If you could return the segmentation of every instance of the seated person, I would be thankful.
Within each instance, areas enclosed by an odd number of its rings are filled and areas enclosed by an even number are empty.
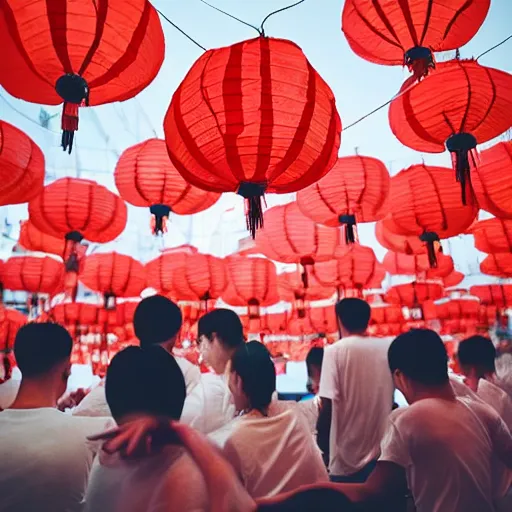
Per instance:
[[[189,511],[207,511],[206,489],[200,472],[193,461],[181,446],[171,444],[154,454],[137,461],[125,461],[116,454],[110,455],[102,451],[92,468],[85,500],[85,510],[90,512]],[[146,348],[128,347],[114,357],[107,371],[105,388],[107,401],[113,416],[119,426],[145,415],[153,415],[170,420],[178,420],[181,415],[186,394],[185,380],[179,366],[171,355],[161,347],[156,346]]]
[[[250,495],[256,498],[275,495],[281,492],[292,490],[302,485],[329,480],[319,451],[303,419],[292,410],[288,410],[275,414],[269,414],[272,398],[276,390],[276,372],[270,354],[264,345],[254,340],[237,348],[230,362],[229,386],[239,415],[228,426],[212,434],[211,438],[222,447],[226,459],[231,463]]]
[[[16,398],[9,408],[0,413],[0,511],[10,511],[26,512],[40,510],[73,512],[81,510],[88,476],[96,452],[95,447],[87,443],[86,437],[103,430],[112,422],[108,419],[74,417],[57,410],[57,402],[66,389],[71,367],[72,338],[64,328],[55,323],[32,323],[20,328],[16,336],[14,348],[15,357],[22,374],[21,384]]]

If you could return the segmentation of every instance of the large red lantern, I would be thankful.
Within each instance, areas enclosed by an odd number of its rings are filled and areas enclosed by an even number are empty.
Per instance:
[[[396,304],[410,308],[416,308],[426,301],[432,301],[442,298],[444,294],[444,290],[441,284],[430,282],[414,282],[393,286],[387,292],[385,296],[385,302],[392,304]]]
[[[103,294],[105,298],[105,305],[107,309],[112,309],[115,304],[115,298],[120,297],[138,297],[146,286],[146,276],[144,267],[140,262],[129,256],[113,252],[111,253],[103,253],[93,254],[85,258],[84,264],[79,276],[79,280],[88,288],[92,290]]]
[[[501,285],[497,284],[493,284],[491,285],[477,285],[470,288],[471,295],[478,297],[482,305],[487,306],[496,306],[499,308],[507,308],[512,306],[512,285],[510,284]]]
[[[275,304],[280,301],[277,291],[277,276],[275,264],[266,259],[262,258],[230,257],[226,259],[226,266],[228,281],[228,285],[222,296],[223,301],[232,306],[248,307],[248,315],[251,317],[257,317],[261,314],[259,308]]]
[[[164,140],[153,138],[126,149],[119,159],[114,174],[116,186],[122,198],[132,205],[142,207],[149,207],[153,218],[153,230],[155,234],[166,232],[166,220],[171,212],[181,215],[187,215],[200,212],[212,206],[219,199],[220,194],[202,190],[187,183],[170,161],[166,145]]]
[[[12,370],[14,362],[12,355],[12,351],[14,347],[15,338],[18,331],[23,325],[27,323],[27,317],[20,312],[16,310],[0,306],[0,354],[2,357],[3,375],[0,379],[0,385],[12,377]]]
[[[405,65],[413,72],[415,79],[427,75],[429,69],[435,67],[433,52],[438,52],[457,49],[465,45],[476,34],[486,17],[490,4],[490,0],[453,0],[437,2],[430,0],[404,0],[387,2],[367,0],[346,0],[342,16],[342,29],[352,50],[363,59],[382,65]]]
[[[491,254],[494,253],[512,253],[512,220],[506,220],[498,218],[483,220],[476,223],[471,227],[471,232],[474,236],[476,249],[482,252]]]
[[[43,153],[33,140],[20,130],[7,122],[0,120],[0,205],[17,204],[27,202],[39,194],[43,188],[45,171],[45,162]]]
[[[375,236],[380,245],[389,250],[397,253],[401,253],[409,255],[415,255],[427,253],[426,245],[416,236],[412,235],[403,235],[398,233],[399,229],[393,222],[391,217],[387,216],[385,219],[378,221],[375,225]]]
[[[15,256],[10,258],[5,262],[3,270],[3,284],[4,288],[14,291],[26,291],[32,294],[53,294],[61,290],[63,285],[64,271],[64,266],[62,262],[52,257],[19,256]]]
[[[384,304],[378,306],[372,305],[371,310],[371,316],[368,331],[372,336],[396,336],[402,332],[405,321],[401,305],[392,305]]]
[[[39,231],[67,241],[65,262],[67,271],[76,274],[79,269],[80,256],[83,256],[83,250],[78,244],[84,239],[92,242],[107,243],[118,237],[125,228],[127,220],[127,207],[120,197],[94,181],[76,178],[61,178],[45,187],[41,193],[29,203],[29,211],[30,221]]]
[[[297,204],[303,213],[317,223],[333,227],[345,226],[346,243],[355,243],[354,224],[358,223],[373,222],[383,218],[386,212],[385,208],[390,186],[390,177],[385,165],[378,159],[356,155],[352,156],[339,158],[329,173],[320,180],[297,194]]]
[[[62,148],[71,152],[75,132],[78,128],[78,111],[80,106],[93,106],[116,101],[122,101],[133,97],[149,85],[159,71],[164,58],[164,36],[157,12],[147,0],[99,0],[92,2],[78,2],[70,0],[62,0],[58,2],[3,0],[0,11],[0,83],[11,95],[29,102],[54,105],[64,102],[62,121]]]
[[[500,218],[512,218],[512,191],[510,185],[512,178],[512,141],[500,142],[490,148],[485,150],[480,153],[480,160],[471,174],[473,189],[480,208],[487,211]]]
[[[340,142],[341,124],[332,91],[311,65],[300,48],[290,41],[262,36],[226,47],[205,52],[192,67],[174,94],[164,124],[167,145],[172,162],[187,182],[202,189],[218,192],[236,192],[247,200],[247,226],[253,235],[263,222],[261,198],[265,192],[288,193],[297,191],[315,182],[329,171],[336,161]]]
[[[446,288],[455,287],[457,286],[464,280],[465,276],[463,273],[454,270],[453,272],[452,272],[447,276],[443,278],[443,283],[445,287]]]
[[[51,320],[65,327],[72,326],[76,327],[81,326],[87,327],[96,325],[98,322],[100,309],[97,305],[93,304],[77,302],[68,302],[55,305],[51,308],[48,314]]]
[[[383,260],[383,265],[387,272],[392,275],[415,275],[425,273],[430,267],[427,255],[426,254],[414,255],[410,255],[388,251]]]
[[[445,238],[450,238],[466,231],[476,217],[478,210],[477,204],[472,200],[466,205],[462,205],[458,192],[458,187],[447,169],[439,167],[430,167],[423,164],[413,166],[400,172],[391,178],[391,188],[389,201],[390,217],[393,223],[401,234],[419,236],[422,241],[427,243],[431,266],[436,266],[435,242]]]
[[[483,274],[504,278],[512,278],[512,254],[508,253],[499,253],[497,254],[489,254],[480,264],[480,269]]]
[[[385,270],[376,258],[374,251],[369,247],[354,244],[349,246],[335,259],[322,263],[315,264],[312,273],[315,279],[325,286],[335,287],[340,297],[342,293],[349,294],[353,291],[358,295],[362,295],[363,289],[380,288],[382,282],[385,277]]]
[[[476,165],[474,153],[477,145],[493,139],[508,129],[512,123],[512,75],[500,70],[485,67],[473,60],[463,61],[455,60],[440,64],[437,70],[421,82],[411,87],[410,82],[405,83],[399,96],[391,102],[389,113],[390,126],[394,134],[404,145],[421,152],[440,153],[448,149],[451,153],[457,181],[461,184],[463,204],[467,199],[467,189],[471,179],[470,170],[470,160]]]

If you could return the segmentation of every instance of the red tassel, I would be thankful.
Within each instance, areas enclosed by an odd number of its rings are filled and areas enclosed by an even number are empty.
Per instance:
[[[61,123],[61,127],[63,131],[62,135],[61,144],[63,150],[71,154],[74,138],[74,132],[78,130],[79,113],[78,115],[79,108],[79,104],[64,102]]]

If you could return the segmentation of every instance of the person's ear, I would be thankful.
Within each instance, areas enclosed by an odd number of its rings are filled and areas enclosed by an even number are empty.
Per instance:
[[[63,381],[67,382],[71,374],[71,363],[67,363],[64,368],[62,375],[62,377]]]

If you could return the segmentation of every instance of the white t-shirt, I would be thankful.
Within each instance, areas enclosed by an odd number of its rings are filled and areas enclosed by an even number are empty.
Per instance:
[[[453,401],[438,399],[423,399],[406,408],[396,410],[391,414],[388,428],[382,442],[382,452],[380,460],[393,462],[405,468],[409,487],[414,498],[417,512],[494,512],[492,470],[494,457],[512,443],[512,437],[505,423],[491,407],[469,398],[458,398]]]
[[[205,484],[201,472],[182,447],[170,446],[161,452],[152,456],[131,461],[121,459],[116,455],[111,455],[101,452],[94,462],[90,476],[85,499],[85,512],[206,512],[208,508],[208,498]]]
[[[386,421],[392,409],[394,386],[388,363],[387,353],[392,340],[388,338],[381,338],[350,336],[339,341],[325,349],[320,382],[319,396],[332,400],[332,418],[330,436],[330,461],[329,468],[332,475],[345,476],[355,473],[380,456],[380,442],[386,427]]]
[[[110,417],[111,413],[106,400],[104,384],[104,380],[91,390],[78,406],[73,409],[72,413],[77,416],[96,417]],[[188,395],[194,390],[201,378],[201,374],[199,368],[183,358],[175,357],[175,359],[183,373],[185,380]]]
[[[234,467],[248,492],[254,498],[268,497],[296,489],[302,485],[328,481],[328,475],[322,460],[321,454],[302,418],[291,409],[274,416],[264,417],[256,412],[234,419],[229,425],[211,435],[210,439],[222,448],[225,456]]]
[[[94,446],[86,441],[87,436],[100,432],[112,426],[111,420],[96,418],[78,418],[51,408],[38,409],[9,409],[0,413],[0,512],[31,512],[41,510],[60,512],[72,512],[81,510],[81,504],[85,492],[88,476],[95,453]]]
[[[501,417],[510,430],[512,430],[512,400],[504,390],[493,383],[481,378],[478,383],[477,396],[483,401],[492,407]]]

